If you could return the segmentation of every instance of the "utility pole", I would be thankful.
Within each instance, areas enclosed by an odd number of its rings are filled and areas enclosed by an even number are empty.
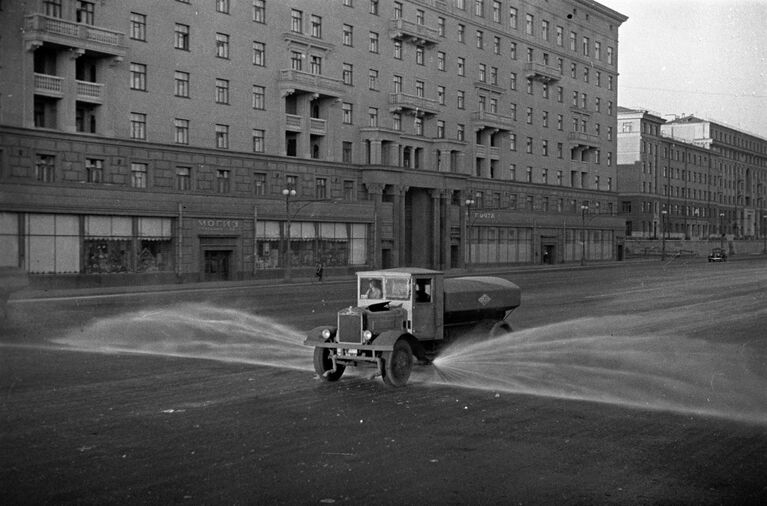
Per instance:
[[[471,212],[471,208],[476,202],[472,195],[464,201],[467,207],[467,239],[468,257],[468,261],[467,270],[470,270],[472,265],[472,248],[471,239],[472,229]]]
[[[585,219],[585,215],[589,208],[587,204],[584,202],[581,206],[582,216],[582,250],[581,263],[580,261],[581,266],[585,265],[586,245],[586,238]]]
[[[285,258],[285,266],[284,279],[289,282],[291,278],[291,265],[292,261],[291,254],[291,238],[290,240],[291,226],[290,199],[296,195],[296,190],[290,186],[288,186],[282,190],[282,193],[285,197],[286,221],[286,226],[287,226],[285,234],[286,239]]]

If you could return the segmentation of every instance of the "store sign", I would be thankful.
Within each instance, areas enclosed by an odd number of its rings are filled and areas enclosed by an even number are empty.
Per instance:
[[[201,218],[197,220],[197,227],[200,232],[215,232],[240,233],[240,220],[222,219],[207,219]]]

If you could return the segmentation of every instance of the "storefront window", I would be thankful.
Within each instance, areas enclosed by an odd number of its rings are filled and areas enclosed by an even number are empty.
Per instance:
[[[115,273],[128,272],[132,263],[130,241],[126,239],[124,240],[115,240],[97,239],[97,240],[84,240],[84,248],[86,260],[85,273],[94,274]]]

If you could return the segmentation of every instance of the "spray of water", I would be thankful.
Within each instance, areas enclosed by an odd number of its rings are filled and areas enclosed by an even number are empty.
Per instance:
[[[89,351],[155,354],[248,363],[301,370],[312,370],[311,348],[301,345],[305,333],[273,321],[238,310],[202,304],[184,304],[156,310],[133,312],[98,320],[55,341],[71,348]]]
[[[705,324],[706,318],[696,311],[638,316],[611,316],[581,319],[510,333],[493,339],[470,343],[460,343],[444,351],[434,362],[442,383],[480,389],[599,402],[648,409],[700,414],[757,423],[767,423],[767,354],[749,345],[707,341],[682,335]]]

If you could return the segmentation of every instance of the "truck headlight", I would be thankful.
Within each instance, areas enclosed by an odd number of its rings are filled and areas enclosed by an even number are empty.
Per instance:
[[[330,339],[330,338],[332,335],[330,329],[324,329],[321,331],[321,335],[325,340]]]
[[[369,343],[372,339],[373,337],[373,333],[369,330],[364,330],[362,336],[365,343]]]

